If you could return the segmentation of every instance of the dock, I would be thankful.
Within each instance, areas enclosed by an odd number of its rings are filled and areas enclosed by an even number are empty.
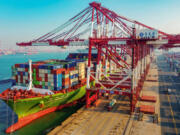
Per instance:
[[[129,105],[130,107],[129,102],[127,97],[123,96],[116,96],[112,97],[118,101],[111,111],[107,111],[107,106],[110,100],[111,99],[100,99],[100,104],[96,107],[92,107],[87,109],[84,107],[79,110],[74,114],[66,120],[59,126],[54,129],[47,135],[93,135],[101,135],[99,134],[106,135],[123,134],[125,128],[130,117],[129,112],[130,114]]]
[[[143,86],[140,96],[143,95],[151,95],[155,96],[157,101],[154,103],[155,102],[138,101],[135,111],[131,116],[130,113],[130,108],[129,99],[125,96],[119,95],[115,95],[110,98],[114,98],[118,101],[114,107],[111,111],[108,111],[106,107],[107,105],[110,101],[110,99],[105,99],[104,97],[100,99],[100,104],[96,107],[94,106],[86,109],[85,107],[82,108],[66,120],[59,126],[54,129],[50,132],[47,134],[49,135],[103,135],[145,135],[143,134],[150,135],[159,135],[161,134],[160,115],[160,107],[159,92],[158,69],[157,65],[154,63],[152,63],[149,72]],[[154,115],[148,114],[143,114],[143,116],[142,120],[138,120],[139,114],[139,110],[138,110],[141,105],[151,105],[155,107],[155,113],[157,114],[158,118],[158,123],[153,122]]]
[[[144,83],[140,96],[145,95],[149,95],[156,97],[156,102],[148,102],[139,100],[136,108],[138,108],[143,105],[147,105],[154,106],[155,110],[155,114],[158,116],[157,121],[159,122],[154,122],[154,115],[150,114],[143,114],[143,115],[140,121],[139,119],[139,112],[135,112],[133,116],[130,121],[130,123],[128,126],[128,130],[126,133],[126,135],[145,135],[143,134],[150,135],[161,135],[161,129],[160,120],[161,122],[160,115],[160,108],[159,91],[159,87],[158,68],[156,64],[154,62],[151,66],[145,82]]]

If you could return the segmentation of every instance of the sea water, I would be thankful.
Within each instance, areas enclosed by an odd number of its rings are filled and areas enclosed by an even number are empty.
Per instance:
[[[58,125],[78,109],[81,107],[77,105],[77,106],[65,108],[59,111],[53,112],[42,117],[36,120],[11,134],[15,135],[41,135],[45,134],[50,130],[57,126]],[[54,52],[52,53],[41,53],[30,55],[19,54],[13,55],[6,55],[0,56],[0,80],[9,79],[11,76],[11,66],[17,63],[21,63],[28,62],[29,59],[33,60],[31,61],[36,61],[50,59],[65,59],[69,52]],[[6,135],[5,133],[5,129],[17,121],[17,116],[1,99],[0,101],[0,135]],[[3,83],[5,84],[0,84],[0,93],[11,86],[11,83]]]

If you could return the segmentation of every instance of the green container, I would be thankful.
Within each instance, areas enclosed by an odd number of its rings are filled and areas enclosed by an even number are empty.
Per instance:
[[[33,80],[33,85],[40,85],[40,82],[35,80]]]
[[[42,85],[43,86],[45,86],[45,82],[43,80]]]

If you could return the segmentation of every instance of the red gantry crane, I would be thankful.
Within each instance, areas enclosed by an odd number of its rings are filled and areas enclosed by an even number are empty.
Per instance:
[[[136,21],[120,15],[96,2],[93,2],[89,4],[90,5],[75,16],[57,28],[46,34],[40,37],[35,40],[28,42],[17,43],[18,46],[75,46],[84,45],[89,47],[88,59],[87,78],[86,106],[86,107],[90,107],[91,103],[95,101],[99,98],[100,93],[108,93],[113,94],[124,95],[129,96],[131,107],[131,112],[133,112],[138,98],[148,71],[151,61],[153,57],[153,48],[157,47],[159,48],[178,47],[180,44],[180,35],[171,35]],[[91,70],[93,65],[91,60],[92,48],[97,48],[98,57],[96,63],[96,68],[95,72]],[[90,87],[90,81],[92,78],[95,82],[95,87]],[[105,66],[102,66],[102,62],[105,57]]]

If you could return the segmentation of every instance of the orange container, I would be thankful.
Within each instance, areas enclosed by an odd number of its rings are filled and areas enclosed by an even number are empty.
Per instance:
[[[58,69],[52,70],[52,73],[57,74],[61,74],[63,70],[64,71],[66,69],[60,68],[62,69]]]
[[[69,85],[70,79],[68,78],[64,79],[62,79],[62,84],[65,85]]]

